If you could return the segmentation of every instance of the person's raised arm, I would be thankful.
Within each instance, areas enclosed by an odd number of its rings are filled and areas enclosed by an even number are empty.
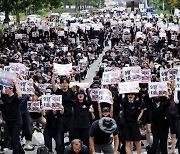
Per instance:
[[[56,92],[57,91],[57,87],[55,81],[55,75],[54,70],[52,76],[51,81],[53,92]]]
[[[19,86],[17,81],[15,80],[13,80],[13,83],[15,87],[17,95],[19,100],[22,99],[22,92]]]

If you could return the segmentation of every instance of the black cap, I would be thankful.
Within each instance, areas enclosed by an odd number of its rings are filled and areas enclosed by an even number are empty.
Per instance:
[[[109,107],[103,107],[102,112],[110,112],[110,111]]]

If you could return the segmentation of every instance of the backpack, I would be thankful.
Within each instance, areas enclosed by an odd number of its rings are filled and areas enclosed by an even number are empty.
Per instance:
[[[39,147],[37,150],[37,154],[50,154],[49,149],[45,146],[41,146],[43,147]]]

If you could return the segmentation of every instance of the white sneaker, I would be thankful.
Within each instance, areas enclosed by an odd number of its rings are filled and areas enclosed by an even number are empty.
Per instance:
[[[29,151],[33,151],[34,149],[34,147],[30,145],[30,141],[26,141],[26,144],[24,146],[24,150]]]

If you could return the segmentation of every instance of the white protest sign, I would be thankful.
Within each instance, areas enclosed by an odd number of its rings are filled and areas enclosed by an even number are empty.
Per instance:
[[[64,36],[64,31],[58,31],[58,36]]]
[[[107,72],[103,72],[102,79],[101,83],[103,84],[101,85],[115,84],[117,84],[121,73],[120,71],[109,71]]]
[[[98,103],[107,102],[105,103],[113,104],[112,94],[110,90],[106,89],[100,89],[98,93]]]
[[[166,95],[168,91],[167,82],[150,82],[148,85],[149,92],[149,96],[150,98],[155,97],[162,96],[166,96]]]
[[[20,88],[22,92],[22,94],[32,94],[33,92],[33,88],[34,90],[33,85],[33,81],[27,80],[20,80],[18,83]]]
[[[42,105],[44,110],[61,110],[60,106],[62,103],[62,95],[42,95]]]
[[[47,87],[51,85],[51,84],[48,83],[42,84],[39,83],[38,86],[41,91],[45,91]]]
[[[123,76],[125,81],[140,81],[141,79],[142,73],[141,72],[141,68],[138,66],[134,67],[123,67],[123,71],[121,72],[123,72]]]
[[[119,94],[130,93],[138,93],[139,91],[139,82],[135,81],[133,82],[122,82],[118,83],[119,90]]]
[[[176,84],[176,89],[179,90],[180,90],[180,73],[177,77],[176,75],[175,86]]]
[[[40,101],[28,101],[27,104],[27,108],[29,112],[39,112],[40,108]]]
[[[151,70],[149,69],[141,69],[141,76],[142,74],[141,79],[142,84],[143,83],[147,83],[151,81]]]
[[[69,41],[74,44],[76,43],[75,40],[75,38],[69,38]]]
[[[168,81],[175,80],[176,77],[178,73],[178,69],[177,68],[173,68],[167,69],[160,68],[160,79],[163,83],[163,81]]]
[[[86,70],[87,64],[87,60],[83,59],[81,59],[78,63],[79,68],[80,66],[81,71],[82,71]]]
[[[23,75],[27,75],[27,69],[25,65],[20,63],[10,63],[9,66],[9,72],[18,73],[16,74]]]
[[[63,46],[65,47],[61,47],[62,51],[66,52],[67,50],[68,52],[68,46]]]
[[[84,83],[74,82],[70,82],[69,86],[70,88],[74,86],[77,86],[81,88],[82,89],[87,89],[89,87],[89,83]]]
[[[15,39],[17,40],[18,39],[22,39],[23,38],[22,34],[15,34]]]
[[[163,37],[166,38],[166,33],[164,32],[160,32],[159,35],[162,39]]]
[[[98,93],[100,89],[101,88],[92,88],[90,89],[89,90],[89,94],[91,98],[91,101],[98,101]]]
[[[118,67],[105,67],[104,70],[104,72],[115,71],[120,71],[120,68]]]
[[[72,70],[72,63],[68,64],[59,64],[53,63],[54,68],[55,70],[58,74],[59,75],[69,75],[71,70]]]

